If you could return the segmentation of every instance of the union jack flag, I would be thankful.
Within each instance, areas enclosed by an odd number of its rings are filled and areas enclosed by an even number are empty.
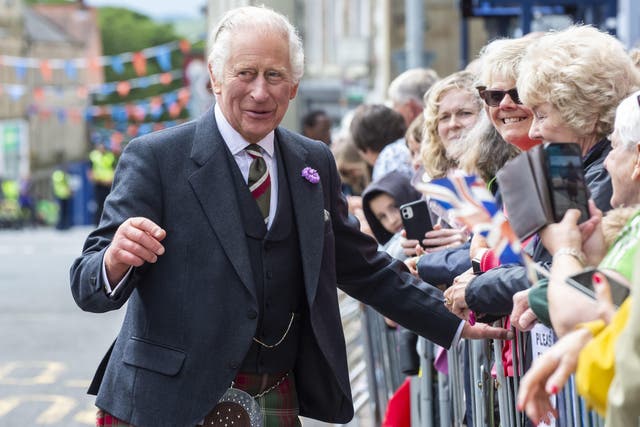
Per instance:
[[[446,178],[436,179],[426,183],[417,183],[416,188],[447,212],[449,216],[464,224],[475,233],[479,233],[486,238],[488,243],[500,260],[501,264],[515,263],[526,265],[525,257],[521,250],[521,243],[508,222],[502,211],[498,206],[495,199],[482,180],[475,176],[452,175]]]

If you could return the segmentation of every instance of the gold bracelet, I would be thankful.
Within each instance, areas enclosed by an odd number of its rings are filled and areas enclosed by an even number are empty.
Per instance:
[[[573,257],[577,260],[579,261],[582,266],[586,265],[586,258],[583,252],[582,251],[572,247],[561,247],[555,252],[554,257],[557,255],[569,255]]]

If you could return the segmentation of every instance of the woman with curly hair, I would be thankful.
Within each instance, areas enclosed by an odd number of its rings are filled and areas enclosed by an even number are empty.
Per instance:
[[[456,146],[476,123],[483,105],[482,101],[474,87],[476,76],[468,71],[461,71],[452,74],[435,83],[425,95],[425,109],[423,113],[425,117],[425,129],[422,146],[422,159],[426,172],[431,179],[441,178],[458,167]]]

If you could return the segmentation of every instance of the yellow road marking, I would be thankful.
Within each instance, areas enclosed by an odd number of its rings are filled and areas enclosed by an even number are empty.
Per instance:
[[[66,396],[54,395],[26,395],[24,396],[13,396],[6,398],[0,400],[0,418],[7,414],[22,404],[32,402],[50,402],[50,406],[38,416],[35,421],[36,424],[46,424],[50,425],[59,423],[76,405],[75,400]]]
[[[66,369],[63,363],[47,361],[40,362],[36,361],[30,361],[28,362],[11,362],[0,365],[0,384],[21,385],[30,385],[53,384],[61,373]],[[41,370],[37,375],[21,378],[10,377],[10,375],[21,369],[27,369],[30,368],[36,368]]]

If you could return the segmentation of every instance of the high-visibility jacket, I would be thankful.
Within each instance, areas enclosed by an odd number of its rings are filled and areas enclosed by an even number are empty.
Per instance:
[[[112,152],[108,151],[104,153],[98,150],[94,150],[90,152],[89,158],[92,164],[92,173],[94,181],[101,183],[110,185],[113,180],[115,172],[115,166],[116,160],[115,156]]]
[[[1,190],[5,199],[10,200],[17,201],[19,196],[19,187],[18,183],[14,180],[3,180],[1,186]]]
[[[66,172],[59,170],[55,170],[52,175],[52,183],[54,196],[59,199],[65,200],[71,197],[71,188],[69,184],[68,179]]]

